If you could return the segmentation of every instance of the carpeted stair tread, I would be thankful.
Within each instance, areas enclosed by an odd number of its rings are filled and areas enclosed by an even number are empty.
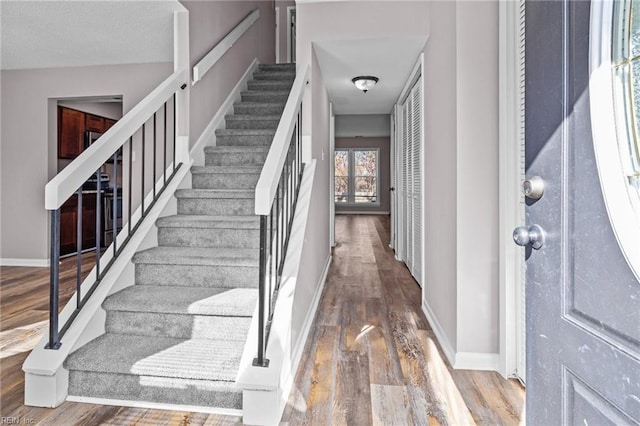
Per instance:
[[[218,266],[256,266],[258,262],[259,249],[225,248],[177,247],[158,246],[142,251],[136,253],[131,261],[135,264],[189,265]]]
[[[219,129],[215,131],[215,135],[222,136],[235,136],[239,135],[246,136],[256,136],[271,135],[271,136],[275,135],[275,129]]]
[[[207,146],[204,150],[205,154],[228,153],[235,153],[258,152],[262,152],[266,153],[269,151],[269,147],[263,146]]]
[[[267,98],[268,99],[270,95],[273,101],[276,99],[283,99],[281,98],[287,99],[290,92],[290,88],[273,88],[269,90],[251,90],[251,89],[241,92],[241,98],[243,94],[244,95],[261,95],[260,98],[263,99]],[[247,96],[250,98],[252,96]]]
[[[184,339],[150,336],[141,336],[106,333],[71,354],[65,363],[67,369],[74,370],[131,375],[143,377],[161,377],[179,379],[222,381],[231,382],[235,381],[238,368],[243,349],[237,342],[231,341],[207,339]]]
[[[232,288],[181,287],[133,285],[108,297],[103,304],[105,310],[112,311],[170,313],[209,316],[252,317],[258,295],[256,289]]]
[[[181,189],[176,191],[176,198],[189,198],[218,199],[251,199],[255,198],[255,190],[251,189]]]
[[[258,68],[261,70],[294,70],[295,72],[297,64],[291,62],[291,63],[269,64],[259,64]]]
[[[259,216],[220,216],[198,215],[173,215],[160,218],[155,222],[157,227],[195,228],[210,229],[259,229]]]
[[[259,70],[253,73],[253,78],[256,80],[287,80],[294,81],[296,74],[295,70]]]
[[[260,174],[262,170],[262,166],[192,166],[191,171],[192,174]]]

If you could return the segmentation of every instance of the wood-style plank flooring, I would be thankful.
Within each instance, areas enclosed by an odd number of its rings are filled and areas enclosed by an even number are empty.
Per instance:
[[[404,265],[396,261],[389,247],[389,218],[385,216],[338,216],[336,220],[337,243],[328,279],[283,418],[285,424],[331,425],[406,424],[518,424],[523,418],[524,391],[516,381],[502,379],[496,372],[453,371],[442,355],[432,332],[421,311],[420,289]],[[24,378],[21,366],[28,353],[46,330],[48,313],[48,268],[2,267],[0,271],[0,417],[17,417],[29,424],[56,425],[220,425],[241,424],[241,418],[189,412],[106,406],[66,402],[56,409],[23,406]],[[74,258],[63,260],[61,267],[61,306],[72,295],[75,287]],[[85,255],[86,273],[91,265],[91,255]]]

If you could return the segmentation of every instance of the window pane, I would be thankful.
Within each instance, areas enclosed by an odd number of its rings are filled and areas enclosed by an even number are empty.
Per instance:
[[[344,176],[335,176],[335,202],[340,203],[344,203],[348,202],[348,177]]]
[[[355,176],[376,176],[377,170],[377,151],[354,151],[355,171]]]
[[[335,176],[348,176],[348,151],[336,150],[335,153]]]
[[[630,165],[631,169],[631,173],[628,175],[636,175],[640,174],[640,149],[638,137],[640,134],[640,60],[634,60],[632,63],[632,74],[631,78],[632,82],[632,90],[633,106],[635,117],[636,137],[629,138],[629,148],[631,159]]]
[[[640,55],[640,1],[636,0],[631,1],[631,15],[630,36],[629,34],[631,49],[631,56],[632,58]]]
[[[375,177],[355,177],[355,203],[371,202],[375,203],[377,200],[377,183]]]

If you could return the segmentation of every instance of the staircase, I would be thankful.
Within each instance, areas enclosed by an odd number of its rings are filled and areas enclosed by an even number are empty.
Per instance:
[[[235,388],[235,380],[257,298],[259,239],[259,218],[254,213],[254,190],[295,76],[295,64],[260,65],[242,96],[242,101],[234,106],[234,114],[226,117],[226,129],[216,131],[216,146],[205,147],[205,165],[192,168],[192,189],[179,189],[175,194],[178,204],[178,215],[160,218],[157,222],[159,246],[137,253],[132,260],[135,265],[135,284],[108,297],[103,304],[106,314],[106,333],[71,354],[64,364],[69,371],[69,396],[239,409],[242,405],[242,391]]]

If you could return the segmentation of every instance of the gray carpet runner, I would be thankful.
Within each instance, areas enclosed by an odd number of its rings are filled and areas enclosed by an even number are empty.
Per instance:
[[[254,190],[295,76],[295,64],[260,65],[242,95],[242,101],[234,105],[234,114],[226,117],[226,128],[216,131],[216,146],[205,147],[205,165],[192,168],[192,189],[177,190],[178,214],[157,220],[159,246],[137,253],[132,260],[135,265],[135,284],[108,297],[103,304],[106,314],[106,333],[71,354],[64,364],[69,371],[69,395],[76,396],[239,409],[242,404],[242,393],[234,384],[251,319],[257,299],[259,220],[254,214]]]

